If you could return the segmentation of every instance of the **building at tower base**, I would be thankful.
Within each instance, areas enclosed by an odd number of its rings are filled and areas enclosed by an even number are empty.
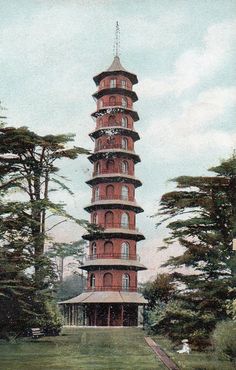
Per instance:
[[[138,82],[136,75],[125,70],[121,63],[118,55],[116,55],[112,64],[108,69],[93,78],[98,90],[92,95],[97,103],[97,109],[92,115],[96,123],[95,130],[89,134],[95,144],[94,152],[88,157],[94,167],[92,178],[86,183],[92,188],[92,196],[91,203],[84,209],[91,214],[91,223],[99,227],[99,230],[90,231],[82,237],[89,242],[89,255],[81,268],[87,271],[87,286],[86,291],[76,297],[59,303],[62,309],[65,325],[112,326],[135,326],[142,325],[142,316],[143,307],[147,302],[137,290],[137,272],[146,268],[140,261],[136,251],[137,242],[144,239],[143,234],[136,228],[136,215],[144,210],[138,205],[135,199],[135,190],[142,184],[135,176],[135,166],[140,160],[134,149],[134,143],[139,139],[139,135],[135,129],[135,122],[139,120],[137,112],[133,110],[133,104],[138,98],[132,87]]]

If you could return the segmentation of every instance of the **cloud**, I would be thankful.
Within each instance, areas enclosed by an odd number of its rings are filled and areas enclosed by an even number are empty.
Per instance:
[[[176,256],[180,255],[183,249],[178,243],[175,243],[164,250],[158,250],[158,248],[164,245],[163,241],[160,237],[155,237],[144,242],[138,251],[141,259],[141,263],[145,266],[148,266],[148,270],[143,271],[139,272],[139,281],[144,282],[148,280],[153,280],[157,273],[163,273],[171,270],[160,266],[165,262],[166,262],[170,256]]]
[[[122,34],[121,35],[129,34],[129,37],[122,37],[122,49],[128,52],[131,50],[142,51],[143,53],[148,49],[155,53],[155,50],[165,47],[175,46],[178,40],[179,31],[181,31],[181,27],[187,22],[185,15],[181,12],[178,13],[169,8],[168,12],[163,12],[154,20],[145,16],[140,14],[139,17],[130,17],[130,14],[124,15],[120,22]]]
[[[202,42],[202,47],[192,48],[186,51],[176,60],[173,73],[154,79],[145,79],[142,81],[137,89],[141,96],[156,98],[170,94],[181,95],[184,91],[192,88],[199,84],[204,78],[208,78],[221,68],[228,57],[229,59],[232,47],[235,43],[236,39],[236,20],[226,21],[216,24],[209,27],[205,36]]]
[[[200,93],[194,102],[186,101],[182,103],[182,109],[179,116],[171,117],[171,113],[168,112],[168,116],[152,121],[143,136],[141,149],[145,151],[144,160],[150,160],[148,154],[161,160],[172,162],[198,160],[217,153],[218,158],[228,152],[232,151],[236,144],[236,132],[232,133],[222,124],[224,117],[230,110],[236,106],[236,87],[216,87]],[[151,153],[146,149],[150,145],[150,141],[158,143],[155,147],[153,147]]]

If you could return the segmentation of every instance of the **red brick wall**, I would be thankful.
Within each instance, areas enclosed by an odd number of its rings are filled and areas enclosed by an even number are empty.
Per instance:
[[[128,109],[132,109],[133,105],[133,102],[131,98],[123,95],[117,94],[108,94],[110,95],[106,95],[101,98],[97,100],[97,108],[98,110],[104,107],[122,106],[122,97],[126,99],[127,103],[127,107]],[[113,100],[114,100],[114,102],[110,102]]]
[[[113,162],[114,162],[113,171],[108,171],[108,163],[109,159],[103,159],[96,161],[96,163],[94,163],[94,175],[96,172],[96,167],[97,163],[98,163],[100,167],[100,173],[122,173],[121,167],[122,161],[126,161],[128,164],[128,174],[132,176],[134,175],[134,165],[133,160],[129,159],[117,158],[112,158]],[[110,160],[111,162],[111,159]]]
[[[100,150],[102,150],[108,148],[115,148],[122,149],[122,138],[127,140],[127,150],[132,151],[134,148],[134,143],[132,138],[127,136],[119,135],[112,135],[112,137],[108,135],[103,135],[103,136],[95,140],[95,151]]]
[[[128,191],[128,200],[130,201],[134,201],[135,189],[134,185],[129,183],[123,182],[119,182],[115,183],[102,183],[95,186],[93,186],[92,193],[92,201],[96,200],[95,199],[95,194],[97,187],[99,190],[99,195],[97,200],[102,199],[106,199],[107,197],[107,190],[108,186],[113,186],[113,195],[112,199],[121,199],[122,187],[123,186],[127,186],[129,190]]]
[[[110,126],[109,125],[109,120],[111,120],[112,115],[107,114],[103,116],[96,119],[96,128],[106,127]],[[133,122],[132,118],[128,115],[125,115],[121,113],[117,113],[113,116],[115,116],[115,120],[113,120],[121,125],[122,117],[126,117],[128,122],[127,127],[131,129],[133,129]],[[110,124],[111,127],[113,125],[111,124]]]
[[[109,88],[110,86],[110,81],[111,79],[116,80],[116,85],[117,87],[121,87],[121,82],[122,80],[126,81],[126,89],[132,90],[132,84],[130,80],[126,77],[122,76],[114,76],[110,77],[110,76],[101,80],[98,89],[100,90],[105,88]]]
[[[129,222],[130,228],[135,227],[135,217],[136,215],[134,211],[131,211],[119,209],[106,210],[100,209],[102,210],[98,210],[91,213],[91,222],[93,222],[93,217],[95,213],[97,214],[98,224],[105,225],[105,213],[108,212],[113,212],[113,219],[114,227],[120,227],[117,225],[120,225],[121,221],[121,216],[124,212],[128,214],[129,216]]]
[[[92,246],[95,242],[96,244],[96,254],[102,255],[103,253],[104,255],[104,244],[109,241],[111,241],[113,244],[113,253],[116,254],[121,254],[121,246],[123,242],[127,242],[129,245],[129,251],[131,256],[135,256],[136,254],[136,241],[132,240],[121,239],[115,238],[110,239],[101,239],[95,240],[90,242],[90,247],[89,245],[90,250],[89,254],[92,255]]]
[[[98,269],[88,273],[87,287],[89,290],[90,286],[90,280],[92,272],[95,276],[95,288],[98,287],[103,287],[103,278],[106,273],[111,273],[112,275],[112,287],[114,287],[114,291],[116,287],[122,287],[122,278],[123,274],[128,274],[130,278],[130,286],[131,290],[132,288],[136,289],[137,287],[137,272],[132,270],[116,270],[118,269],[101,270]]]

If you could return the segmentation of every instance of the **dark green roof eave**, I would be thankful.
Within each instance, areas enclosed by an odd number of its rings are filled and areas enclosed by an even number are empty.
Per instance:
[[[119,71],[106,71],[102,72],[99,74],[93,77],[93,79],[96,85],[99,85],[100,81],[106,77],[114,75],[122,75],[126,77],[130,80],[132,84],[136,84],[138,83],[138,79],[136,75],[127,71],[123,71],[121,70]]]

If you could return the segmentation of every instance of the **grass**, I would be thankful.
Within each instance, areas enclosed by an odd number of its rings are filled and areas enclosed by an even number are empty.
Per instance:
[[[173,349],[173,344],[167,339],[162,336],[152,336],[153,340],[155,340],[165,351],[179,367],[182,370],[233,370],[236,368],[229,361],[219,360],[216,355],[213,351],[202,352],[192,351],[190,355],[186,354],[180,354],[176,352],[176,349]]]
[[[20,340],[13,344],[0,344],[0,369],[5,370],[55,370],[59,369],[64,370],[128,370],[166,370],[166,368],[160,361],[146,344],[144,340],[145,332],[137,328],[121,328],[117,329],[107,328],[67,328],[63,330],[62,335],[57,337],[45,337],[38,340]],[[212,352],[200,352],[192,351],[190,355],[182,354],[178,354],[173,348],[171,342],[161,336],[151,336],[167,353],[178,365],[181,370],[232,370],[235,368],[227,361],[219,361]]]
[[[80,328],[65,328],[61,336],[55,337],[45,337],[35,341],[34,340],[20,341],[13,344],[0,344],[0,368],[4,370],[54,370],[58,369],[69,370],[95,370],[99,369],[104,370],[153,370],[162,370],[166,369],[162,363],[157,359],[152,351],[144,342],[145,332],[137,328],[106,329]]]

